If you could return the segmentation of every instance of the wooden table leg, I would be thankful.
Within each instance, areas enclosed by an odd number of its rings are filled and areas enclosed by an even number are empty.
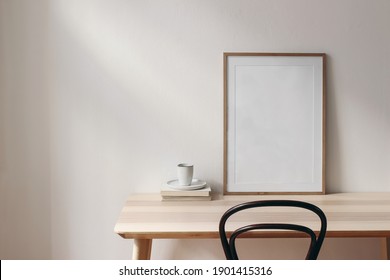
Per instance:
[[[382,258],[388,260],[390,260],[390,237],[384,237],[386,238],[382,238]]]
[[[152,243],[152,239],[134,239],[133,251],[133,255],[132,259],[135,260],[150,260],[151,255]]]

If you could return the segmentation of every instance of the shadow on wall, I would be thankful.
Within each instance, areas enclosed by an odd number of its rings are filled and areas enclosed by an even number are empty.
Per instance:
[[[0,239],[0,259],[51,259],[51,203],[49,151],[49,117],[48,98],[46,90],[46,49],[48,22],[48,1],[22,1],[0,1],[0,108],[0,218],[1,222]]]

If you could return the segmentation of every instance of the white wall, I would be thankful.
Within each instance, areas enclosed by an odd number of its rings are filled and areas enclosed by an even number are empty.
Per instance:
[[[0,240],[0,258],[109,259],[129,258],[133,241],[121,239],[113,233],[114,224],[127,195],[136,192],[158,192],[161,183],[175,176],[174,164],[181,161],[192,161],[196,166],[195,176],[209,181],[217,192],[222,190],[223,121],[222,53],[226,51],[281,52],[324,52],[328,54],[327,153],[327,191],[390,191],[390,35],[390,1],[384,0],[295,0],[186,1],[180,0],[155,1],[29,0],[0,0]],[[154,244],[153,259],[208,259],[223,258],[218,240],[195,241],[156,240]],[[327,239],[320,258],[353,259],[379,258],[379,241],[374,239],[341,240]],[[277,258],[282,245],[290,249],[285,258],[301,258],[300,247],[292,240],[263,240],[258,242],[264,251],[272,250]]]

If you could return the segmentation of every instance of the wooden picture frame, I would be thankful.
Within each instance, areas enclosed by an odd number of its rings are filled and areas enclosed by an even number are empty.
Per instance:
[[[325,69],[326,55],[322,53],[224,53],[224,194],[325,194]]]

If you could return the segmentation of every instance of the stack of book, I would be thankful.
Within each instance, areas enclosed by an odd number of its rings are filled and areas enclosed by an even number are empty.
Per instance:
[[[211,190],[210,186],[206,185],[204,188],[192,190],[184,190],[174,189],[170,187],[167,185],[163,185],[161,188],[160,192],[162,199],[162,201],[204,201],[211,200]]]

